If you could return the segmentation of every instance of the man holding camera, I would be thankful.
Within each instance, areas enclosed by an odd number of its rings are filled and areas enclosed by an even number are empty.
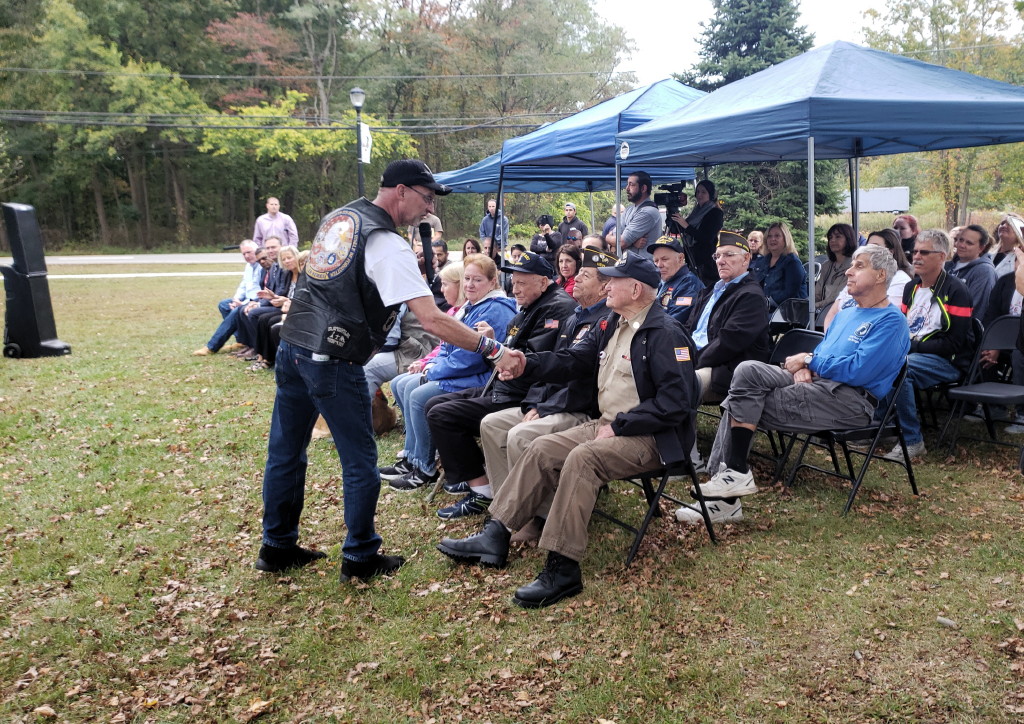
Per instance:
[[[649,258],[651,253],[646,248],[649,240],[657,239],[661,236],[662,218],[658,207],[651,199],[653,183],[648,173],[639,171],[628,177],[625,189],[627,198],[633,205],[626,208],[622,216],[621,253],[628,250],[644,254]],[[606,240],[610,245],[616,244],[614,229],[607,235]]]
[[[554,258],[558,248],[563,244],[563,235],[558,231],[552,229],[553,217],[547,214],[541,214],[536,221],[539,232],[532,237],[530,251],[543,257],[553,268],[557,266]]]

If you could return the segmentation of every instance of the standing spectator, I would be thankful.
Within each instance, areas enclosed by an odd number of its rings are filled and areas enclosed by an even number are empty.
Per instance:
[[[610,233],[613,235],[616,227],[617,217],[622,211],[623,208],[621,204],[613,204],[610,215],[604,224],[600,235],[602,239],[607,239]]]
[[[267,238],[276,237],[283,241],[284,246],[298,246],[299,241],[296,225],[292,217],[285,213],[280,211],[280,201],[275,197],[269,197],[266,203],[267,212],[256,219],[254,230],[253,239],[258,246],[263,247]]]
[[[507,244],[509,229],[509,222],[504,213],[498,211],[496,199],[488,199],[487,204],[487,211],[479,225],[478,237],[483,240],[492,239],[494,248],[501,249]]]
[[[807,273],[797,254],[789,227],[784,222],[775,222],[767,230],[765,236],[765,254],[750,265],[751,269],[758,278],[773,309],[787,299],[794,298],[806,299],[808,292],[806,282]]]
[[[815,309],[819,310],[832,305],[839,293],[846,288],[847,280],[845,274],[852,261],[852,253],[859,246],[851,225],[839,223],[830,227],[826,235],[826,252],[829,259],[823,264],[815,286]]]
[[[431,240],[432,242],[443,238],[444,230],[440,218],[431,213],[426,213],[417,224],[410,225],[407,230],[407,236],[413,245],[414,249],[418,246],[422,247],[422,242],[419,231],[419,223],[426,222],[430,224],[431,228]]]
[[[981,320],[985,318],[990,294],[995,284],[997,277],[992,257],[987,253],[992,244],[992,239],[982,226],[973,224],[964,227],[960,227],[953,238],[955,253],[953,259],[946,263],[945,270],[963,282],[971,295],[974,318]]]
[[[715,283],[718,279],[716,266],[712,258],[718,239],[718,235],[724,224],[724,214],[719,204],[715,185],[710,181],[705,179],[697,183],[694,194],[695,204],[693,211],[684,219],[680,212],[671,217],[683,231],[683,241],[691,267],[706,285]]]
[[[581,232],[580,238],[589,234],[587,225],[577,217],[575,204],[571,202],[567,202],[564,206],[565,215],[562,221],[558,226],[558,230],[564,240],[569,229],[573,228],[577,229]]]
[[[438,309],[416,263],[415,255],[395,227],[412,224],[434,208],[435,196],[450,193],[450,188],[436,182],[429,168],[420,160],[406,159],[391,162],[384,171],[375,200],[361,198],[326,215],[318,231],[283,328],[278,352],[282,359],[275,372],[277,387],[263,481],[263,534],[256,569],[273,573],[305,565],[326,557],[324,553],[299,546],[299,523],[303,507],[307,463],[306,448],[319,413],[326,419],[344,472],[342,484],[346,539],[342,548],[341,581],[393,573],[405,562],[401,557],[380,555],[381,538],[375,530],[375,512],[380,489],[371,408],[363,366],[385,340],[400,305],[405,302],[427,331],[492,360],[498,368],[519,373],[522,357],[509,354],[504,346],[466,327]]]
[[[530,251],[543,257],[552,268],[556,265],[555,254],[558,249],[563,243],[563,236],[560,232],[552,230],[553,219],[551,215],[543,214],[538,217],[536,221],[538,232],[532,238]]]
[[[918,220],[912,215],[906,214],[896,216],[891,227],[899,234],[906,259],[912,259],[916,238],[920,230]]]
[[[621,242],[620,253],[627,250],[642,253],[649,257],[650,253],[647,249],[648,244],[661,236],[663,221],[658,207],[651,199],[653,184],[650,176],[646,172],[638,171],[628,177],[625,189],[627,198],[632,205],[626,208],[622,217]],[[606,242],[611,245],[616,243],[614,228],[606,237]]]

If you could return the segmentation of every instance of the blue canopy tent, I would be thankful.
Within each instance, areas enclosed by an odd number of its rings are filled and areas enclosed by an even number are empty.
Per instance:
[[[683,107],[706,94],[670,78],[628,92],[540,128],[523,136],[505,141],[501,152],[466,168],[438,175],[438,179],[459,191],[498,192],[499,205],[503,191],[537,192],[575,190],[588,191],[615,189],[621,191],[620,174],[622,169],[616,162],[615,134],[621,132]],[[663,164],[654,178],[660,183],[694,179],[693,168]],[[496,181],[494,186],[487,185],[488,178]],[[592,222],[594,215],[592,200],[590,211]]]
[[[810,258],[814,256],[814,160],[861,157],[978,146],[1024,141],[1024,88],[844,42],[836,42],[821,47],[723,87],[679,110],[617,135],[617,162],[641,166],[796,160],[807,160]],[[856,172],[851,160],[852,201],[857,199]]]

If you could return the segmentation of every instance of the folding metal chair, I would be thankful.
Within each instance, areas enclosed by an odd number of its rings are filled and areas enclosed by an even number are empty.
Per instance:
[[[930,427],[934,429],[938,428],[937,408],[939,399],[946,398],[948,390],[966,383],[968,378],[965,372],[959,379],[953,382],[944,382],[925,388],[915,390],[915,401],[922,424],[927,426],[930,418]],[[980,320],[972,317],[972,340],[975,345],[984,337],[984,326]]]
[[[638,486],[643,490],[647,509],[639,528],[596,507],[593,513],[634,534],[633,540],[625,560],[625,568],[629,567],[634,559],[653,518],[662,516],[660,505],[662,499],[668,500],[677,505],[684,505],[683,501],[665,492],[669,479],[677,475],[688,475],[696,491],[694,497],[697,501],[711,542],[717,544],[717,540],[706,504],[700,490],[696,471],[690,459],[686,458],[630,478],[624,481]],[[660,480],[656,488],[652,483],[655,479]]]
[[[803,440],[797,459],[785,483],[787,488],[792,486],[800,468],[809,468],[850,482],[852,487],[842,515],[848,514],[871,461],[877,459],[896,463],[874,453],[883,437],[894,435],[898,438],[903,455],[903,464],[906,469],[913,494],[918,495],[912,464],[896,411],[896,400],[900,390],[906,381],[908,368],[906,361],[894,382],[890,399],[881,420],[865,426],[834,430],[826,430],[794,435],[786,452],[786,458],[798,438]],[[830,451],[833,465],[831,470],[802,462],[812,437],[819,438]],[[837,443],[842,450],[848,473],[841,472],[835,449]],[[867,451],[851,450],[848,443],[869,440]],[[851,455],[852,451],[865,456],[859,470],[855,470]]]
[[[807,299],[792,298],[784,300],[774,311],[769,320],[769,336],[774,339],[793,329],[805,328],[809,326],[810,311]]]
[[[984,333],[963,384],[947,389],[946,394],[953,404],[940,436],[940,444],[945,440],[951,425],[953,429],[948,448],[950,454],[954,451],[965,406],[969,404],[979,404],[982,408],[989,438],[964,436],[973,440],[1017,447],[1018,443],[999,440],[996,432],[995,421],[991,416],[990,405],[1024,405],[1024,386],[1001,381],[982,381],[981,351],[985,350],[1010,351],[1015,349],[1022,318],[1005,315],[996,319]]]

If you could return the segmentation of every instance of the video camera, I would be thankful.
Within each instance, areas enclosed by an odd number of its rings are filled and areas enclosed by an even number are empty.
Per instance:
[[[666,232],[672,234],[682,234],[684,230],[670,218],[680,212],[680,207],[688,203],[688,199],[684,192],[685,184],[681,182],[676,184],[661,185],[657,187],[666,193],[656,193],[653,197],[654,203],[660,206],[664,206],[666,210]]]

